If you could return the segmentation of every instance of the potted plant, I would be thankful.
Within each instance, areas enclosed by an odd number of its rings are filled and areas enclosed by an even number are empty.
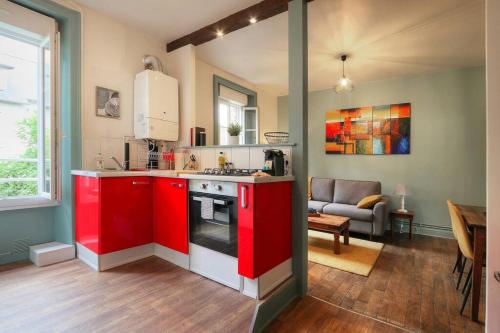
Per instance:
[[[232,145],[238,145],[239,143],[239,136],[241,132],[242,128],[240,124],[236,123],[232,123],[228,126],[227,131],[229,135],[229,144]]]

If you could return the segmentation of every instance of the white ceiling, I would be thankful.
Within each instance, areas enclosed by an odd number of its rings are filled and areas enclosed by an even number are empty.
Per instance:
[[[361,82],[407,75],[480,65],[485,64],[484,0],[316,0],[308,4],[309,18],[309,90],[316,90],[332,87],[341,75],[341,63],[337,56],[343,52],[351,54],[346,66],[346,73],[353,81],[355,85]],[[205,61],[254,83],[272,87],[280,94],[286,94],[288,83],[288,14],[284,13],[197,47],[197,56]]]
[[[133,27],[135,27],[161,39],[165,42],[169,42],[192,32],[261,1],[262,0],[149,0],[77,0],[75,1],[116,19]]]

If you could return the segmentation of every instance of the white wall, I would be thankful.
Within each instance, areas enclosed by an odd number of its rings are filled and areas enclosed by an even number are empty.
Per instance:
[[[214,115],[213,104],[213,75],[217,75],[252,90],[257,91],[257,102],[259,109],[259,129],[260,143],[266,143],[263,134],[264,132],[277,130],[277,98],[278,96],[261,86],[254,84],[232,74],[224,71],[207,63],[196,57],[196,126],[205,128],[207,133],[207,144],[211,145],[214,141],[214,124],[213,119]]]
[[[105,158],[105,166],[116,166],[107,158],[112,155],[123,161],[123,148],[122,137],[126,135],[133,135],[133,85],[135,74],[143,70],[142,59],[144,55],[149,54],[157,56],[166,64],[166,56],[165,45],[162,41],[142,32],[121,23],[109,17],[94,11],[84,6],[78,5],[82,15],[82,156],[83,168],[95,168],[95,157],[100,148]],[[95,86],[99,86],[116,90],[120,92],[121,106],[121,119],[115,120],[95,116]]]
[[[493,271],[500,271],[500,244],[498,240],[500,235],[500,207],[498,203],[500,199],[500,144],[500,98],[500,49],[500,42],[498,38],[500,34],[500,0],[487,0],[486,5],[486,64],[487,72],[486,76],[487,82],[487,227],[487,291],[486,332],[500,332],[500,318],[499,314],[500,304],[500,283],[493,278]]]
[[[179,109],[180,114],[179,137],[179,144],[183,146],[190,144],[190,128],[195,127],[196,116],[195,112],[196,108],[196,97],[195,93],[197,88],[195,83],[196,77],[195,54],[195,50],[192,45],[188,45],[167,54],[167,73],[171,76],[179,80]]]

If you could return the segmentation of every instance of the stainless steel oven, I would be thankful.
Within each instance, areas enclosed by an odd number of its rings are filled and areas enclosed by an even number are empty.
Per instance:
[[[200,180],[191,180],[189,187],[189,212],[190,242],[197,245],[231,256],[237,258],[237,225],[238,221],[237,216],[237,184],[232,182],[220,182]]]

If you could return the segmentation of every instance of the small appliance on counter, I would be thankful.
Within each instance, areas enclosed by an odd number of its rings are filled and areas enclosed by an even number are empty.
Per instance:
[[[264,162],[264,166],[262,170],[272,176],[285,176],[285,162],[284,155],[283,151],[274,149],[270,149],[268,150],[264,150],[265,157]]]

